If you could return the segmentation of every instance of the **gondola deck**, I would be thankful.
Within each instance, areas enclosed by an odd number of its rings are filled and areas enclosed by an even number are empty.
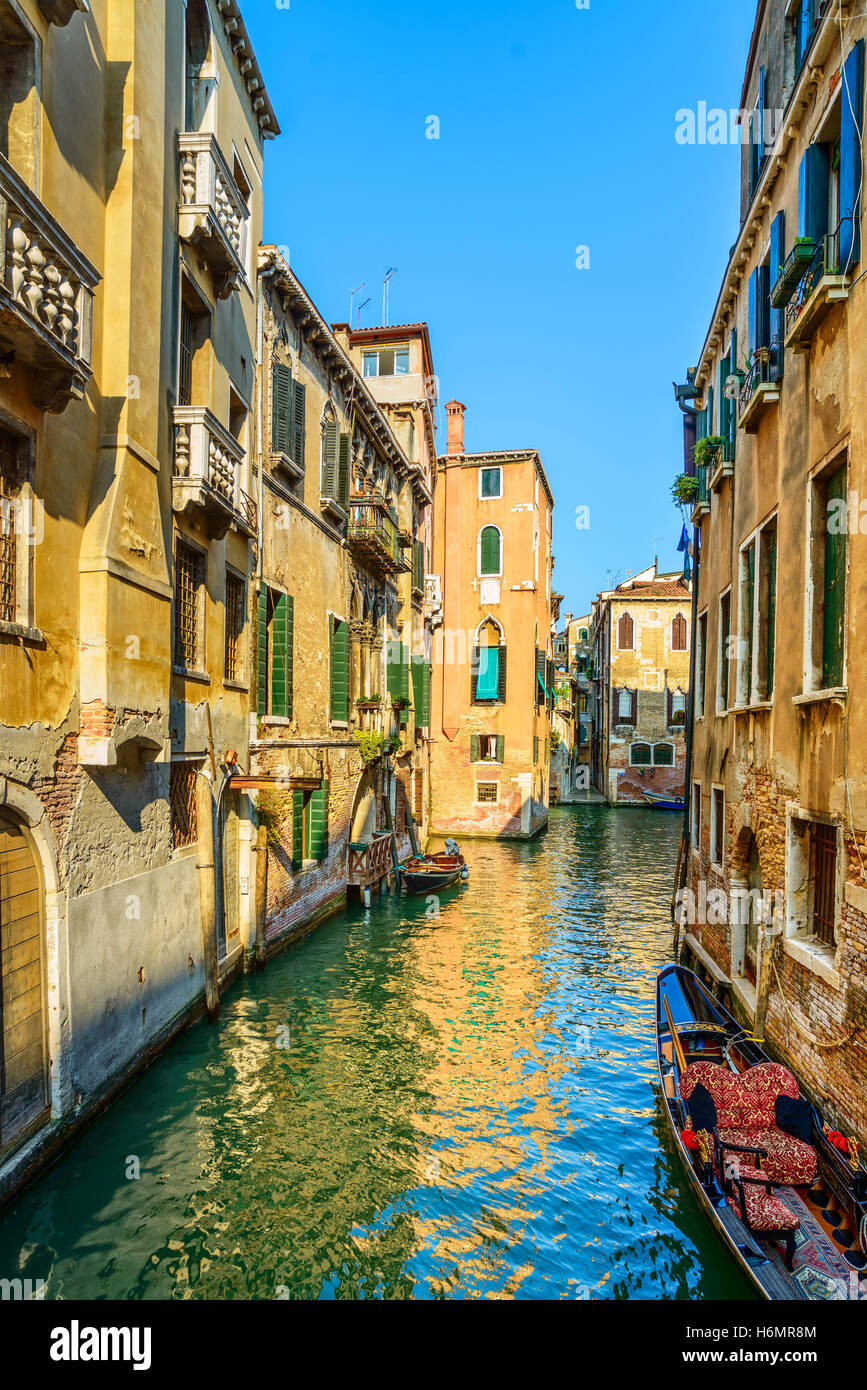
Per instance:
[[[680,1065],[700,1060],[716,1063],[739,1075],[770,1059],[691,972],[673,964],[660,972],[657,981],[657,1063],[673,1141],[689,1181],[703,1211],[730,1254],[761,1297],[775,1301],[825,1300],[840,1301],[867,1298],[867,1270],[859,1274],[846,1262],[845,1249],[806,1186],[774,1185],[773,1192],[799,1220],[791,1271],[786,1268],[784,1246],[772,1239],[758,1239],[728,1202],[716,1167],[705,1169],[699,1158],[695,1160],[681,1137],[687,1122],[687,1110],[679,1091]],[[853,1218],[856,1228],[865,1213],[864,1205],[853,1200]],[[863,1168],[852,1179],[853,1193],[862,1191]],[[815,1140],[821,1134],[821,1117],[813,1108]],[[823,1153],[817,1148],[820,1178],[823,1174]]]

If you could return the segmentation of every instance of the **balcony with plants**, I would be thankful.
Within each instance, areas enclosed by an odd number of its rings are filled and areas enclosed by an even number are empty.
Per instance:
[[[257,504],[240,487],[246,451],[238,441],[206,407],[182,406],[174,409],[173,418],[175,434],[173,490],[173,510],[179,515],[198,512],[203,518],[210,537],[220,539],[234,525],[251,535],[255,535],[257,524]]]
[[[350,495],[348,507],[347,542],[350,550],[369,568],[386,577],[393,577],[407,570],[397,522],[383,495],[376,490]]]
[[[738,425],[747,433],[756,433],[761,419],[767,410],[780,401],[780,386],[778,360],[782,349],[780,344],[774,343],[769,346],[756,347],[750,355],[747,371],[740,388],[738,400]]]
[[[100,277],[96,269],[4,157],[0,153],[0,376],[16,365],[24,369],[33,400],[37,408],[60,414],[71,400],[81,398],[91,377],[91,330],[93,294]]]
[[[813,252],[800,277],[787,293],[776,285],[772,301],[775,307],[785,307],[785,347],[807,352],[818,327],[835,303],[846,301],[849,297],[850,281],[840,264],[840,228],[813,243]],[[789,279],[795,274],[792,270]]]

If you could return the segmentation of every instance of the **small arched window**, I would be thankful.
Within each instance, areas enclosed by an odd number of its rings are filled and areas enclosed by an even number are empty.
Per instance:
[[[677,613],[672,621],[671,634],[671,647],[672,651],[687,651],[687,637],[688,633],[687,622],[683,614]]]
[[[501,537],[499,529],[494,526],[487,526],[481,530],[479,545],[479,575],[484,576],[499,576],[502,571]]]
[[[634,643],[634,627],[632,617],[627,613],[623,613],[618,622],[618,636],[617,641],[619,650],[632,650]]]
[[[652,761],[650,744],[636,742],[631,745],[630,754],[630,763],[634,766],[650,766]]]
[[[579,641],[588,641],[588,629],[583,627],[579,629]]]
[[[655,744],[653,751],[653,761],[655,766],[672,766],[674,762],[674,749],[672,744],[668,743]]]

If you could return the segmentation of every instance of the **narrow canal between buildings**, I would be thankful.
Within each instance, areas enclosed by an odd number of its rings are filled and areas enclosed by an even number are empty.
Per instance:
[[[679,821],[657,812],[583,807],[555,809],[547,834],[529,846],[466,842],[470,885],[444,894],[439,918],[427,917],[425,900],[396,896],[334,918],[225,996],[218,1027],[202,1022],[181,1037],[45,1176],[0,1218],[0,1276],[46,1280],[46,1298],[748,1298],[749,1290],[718,1245],[689,1193],[663,1129],[652,1035],[654,972],[671,957],[670,899]]]

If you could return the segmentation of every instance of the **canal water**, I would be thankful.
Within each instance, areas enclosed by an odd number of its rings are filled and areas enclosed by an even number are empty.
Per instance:
[[[751,1295],[698,1212],[665,1134],[654,1064],[653,975],[670,957],[669,900],[677,850],[678,819],[650,811],[577,807],[554,809],[548,831],[533,844],[467,843],[470,884],[432,901],[395,896],[338,916],[228,992],[217,1027],[202,1022],[182,1036],[40,1181],[0,1218],[0,1275],[45,1280],[45,1298],[324,1298],[747,1298]]]

